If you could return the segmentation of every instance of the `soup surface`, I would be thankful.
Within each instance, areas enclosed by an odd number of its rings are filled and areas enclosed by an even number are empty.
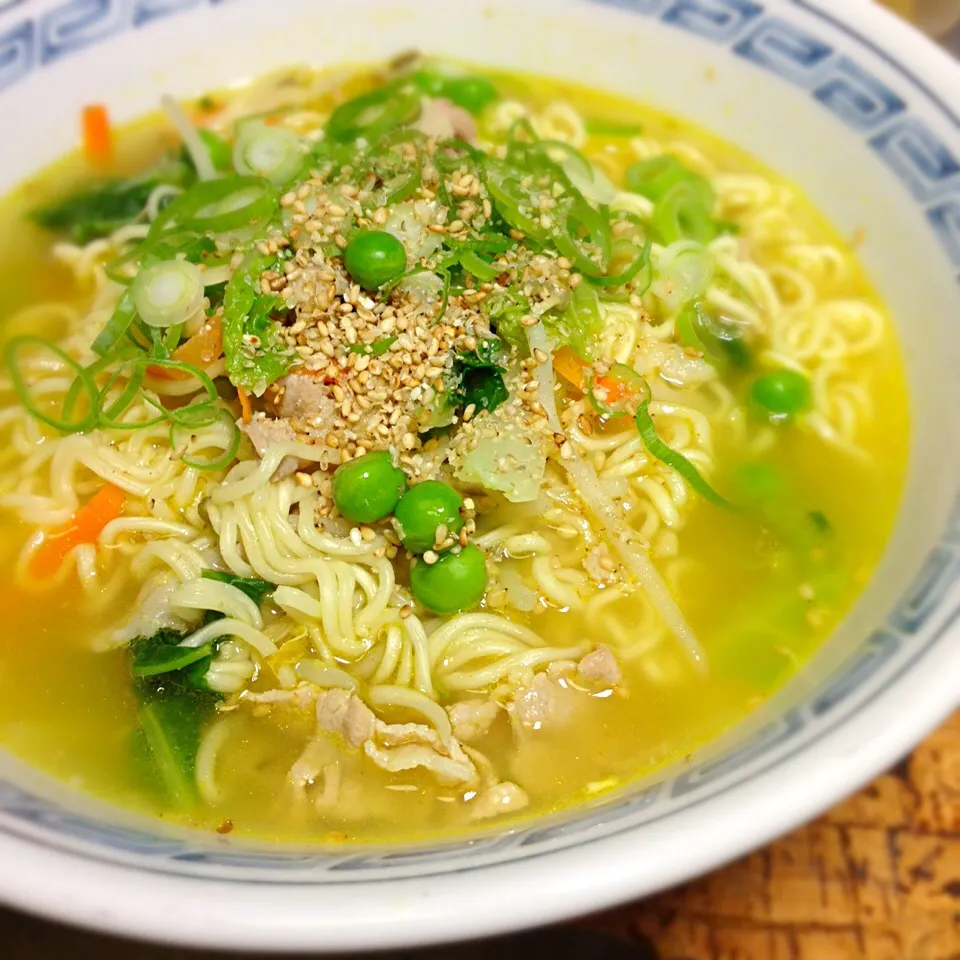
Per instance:
[[[322,842],[420,839],[544,812],[607,793],[689,755],[745,716],[801,668],[857,598],[882,553],[901,494],[909,430],[904,380],[892,326],[852,253],[797,190],[728,144],[655,110],[564,83],[407,58],[375,70],[284,71],[238,91],[212,94],[115,132],[88,111],[83,149],[17,190],[0,209],[0,307],[5,364],[0,391],[0,552],[6,565],[6,627],[0,646],[0,745],[67,782],[127,807],[188,825],[268,839]]]

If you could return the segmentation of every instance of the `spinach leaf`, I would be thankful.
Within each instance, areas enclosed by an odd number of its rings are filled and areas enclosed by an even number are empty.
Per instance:
[[[206,644],[197,648],[186,648],[178,646],[184,636],[172,630],[162,630],[150,638],[138,638],[130,645],[133,658],[132,671],[134,677],[139,678],[155,677],[163,674],[179,671],[205,660],[204,673],[213,653],[212,644]]]
[[[238,589],[251,599],[258,607],[262,605],[269,594],[275,590],[275,584],[256,578],[248,578],[236,576],[225,572],[210,570],[205,570],[202,575],[204,579],[212,580],[226,583]]]
[[[64,234],[79,245],[108,235],[120,227],[135,221],[141,214],[152,192],[160,185],[186,187],[196,177],[192,167],[168,157],[146,174],[130,180],[113,179],[80,190],[34,211],[30,216],[36,224],[46,229]]]
[[[285,301],[278,295],[261,293],[260,278],[265,271],[277,268],[278,262],[274,256],[249,256],[229,281],[224,294],[223,341],[227,370],[231,382],[259,395],[269,385],[281,377],[289,370],[294,358],[293,354],[280,338],[278,325],[272,315],[287,312]]]
[[[475,352],[461,352],[457,358],[458,363],[463,367],[477,368],[494,367],[500,367],[504,359],[504,354],[502,344],[498,338],[490,337],[485,337],[479,341]]]
[[[501,370],[496,367],[471,367],[462,371],[459,394],[463,408],[473,405],[477,412],[484,410],[493,411],[508,399],[509,393],[504,383]]]
[[[151,180],[131,181],[114,180],[74,194],[33,212],[30,217],[36,224],[46,229],[66,234],[74,243],[83,244],[108,235],[121,226],[135,220],[141,213],[157,183]]]
[[[497,338],[485,338],[479,342],[476,351],[459,353],[454,363],[453,379],[450,400],[456,406],[464,409],[472,405],[476,412],[494,410],[508,399],[509,393],[503,381],[504,368],[500,366],[503,356],[502,342]]]
[[[213,656],[213,643],[194,650],[180,647],[183,635],[171,630],[162,630],[148,638],[137,638],[131,645],[134,691],[139,703],[138,716],[139,726],[134,738],[134,757],[150,779],[158,779],[169,801],[182,809],[195,803],[195,764],[204,726],[213,715],[220,696],[207,685],[205,676]]]
[[[151,694],[144,699],[139,711],[140,731],[140,745],[145,747],[151,764],[149,770],[158,778],[170,802],[181,808],[189,807],[197,800],[195,783],[196,759],[204,727],[214,710],[215,701],[211,698],[178,693],[173,695]]]

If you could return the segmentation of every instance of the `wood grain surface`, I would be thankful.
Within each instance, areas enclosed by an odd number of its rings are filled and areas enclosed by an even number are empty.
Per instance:
[[[677,890],[580,922],[578,928],[611,934],[635,944],[630,956],[643,960],[650,956],[639,944],[653,944],[661,960],[960,960],[960,713],[905,762],[818,821],[728,867]],[[212,960],[223,956],[133,944],[71,930],[0,910],[0,960]],[[403,953],[403,957],[457,958],[530,956],[608,958],[621,954],[598,942],[593,949],[567,942],[576,952],[559,950],[543,941],[543,953],[524,940],[522,951],[499,942],[487,950],[458,947],[439,952]]]
[[[960,956],[960,713],[901,765],[819,820],[763,850],[683,888],[588,921],[593,928],[628,936],[645,935],[656,945],[663,960],[958,960]]]

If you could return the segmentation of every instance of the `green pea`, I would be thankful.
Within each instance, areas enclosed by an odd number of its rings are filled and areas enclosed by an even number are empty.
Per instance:
[[[464,500],[451,486],[439,481],[425,481],[411,488],[401,499],[394,512],[397,530],[405,547],[414,553],[422,553],[434,547],[436,529],[443,524],[449,533],[455,536],[463,526],[464,521],[459,512]]]
[[[406,477],[402,470],[395,466],[389,453],[383,451],[366,454],[340,465],[333,474],[332,491],[336,507],[345,518],[358,523],[371,523],[384,519],[395,509],[406,488]]]
[[[344,252],[344,263],[348,272],[361,287],[368,290],[375,290],[392,281],[399,279],[406,270],[407,263],[406,252],[400,240],[391,234],[384,231],[367,231],[358,234],[350,241]]]
[[[761,412],[775,422],[785,421],[807,409],[811,402],[811,390],[809,382],[803,375],[791,370],[778,370],[761,376],[755,380],[750,389],[750,399]]]
[[[751,504],[768,504],[774,501],[784,501],[788,495],[788,485],[781,471],[769,464],[762,462],[748,462],[739,465],[733,472],[730,480],[736,500]]]
[[[414,597],[431,612],[439,614],[451,614],[474,607],[482,599],[486,586],[487,578],[484,554],[475,545],[469,545],[456,552],[450,551],[442,554],[434,564],[428,564],[422,560],[415,563],[410,569],[410,586]]]
[[[491,81],[481,76],[450,77],[442,86],[441,95],[473,114],[478,114],[490,104],[497,100],[499,96],[497,89]]]

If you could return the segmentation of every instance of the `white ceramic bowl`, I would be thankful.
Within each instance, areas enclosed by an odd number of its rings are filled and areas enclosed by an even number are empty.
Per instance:
[[[5,189],[73,146],[79,106],[105,100],[120,121],[153,108],[163,90],[184,97],[297,61],[316,64],[377,59],[414,46],[480,61],[560,75],[643,99],[714,130],[798,182],[846,235],[864,229],[863,259],[899,324],[912,390],[914,429],[908,487],[899,525],[876,578],[827,649],[774,703],[687,766],[594,806],[472,842],[397,850],[333,851],[271,848],[163,829],[70,792],[0,756],[0,899],[36,913],[119,933],[184,944],[255,949],[340,950],[428,943],[503,931],[576,915],[664,888],[743,853],[820,812],[903,755],[960,702],[960,515],[958,509],[958,345],[960,341],[960,121],[950,105],[960,87],[960,69],[933,45],[866,0],[456,0],[9,0],[0,3],[0,128],[8,133],[0,161],[0,188]]]

